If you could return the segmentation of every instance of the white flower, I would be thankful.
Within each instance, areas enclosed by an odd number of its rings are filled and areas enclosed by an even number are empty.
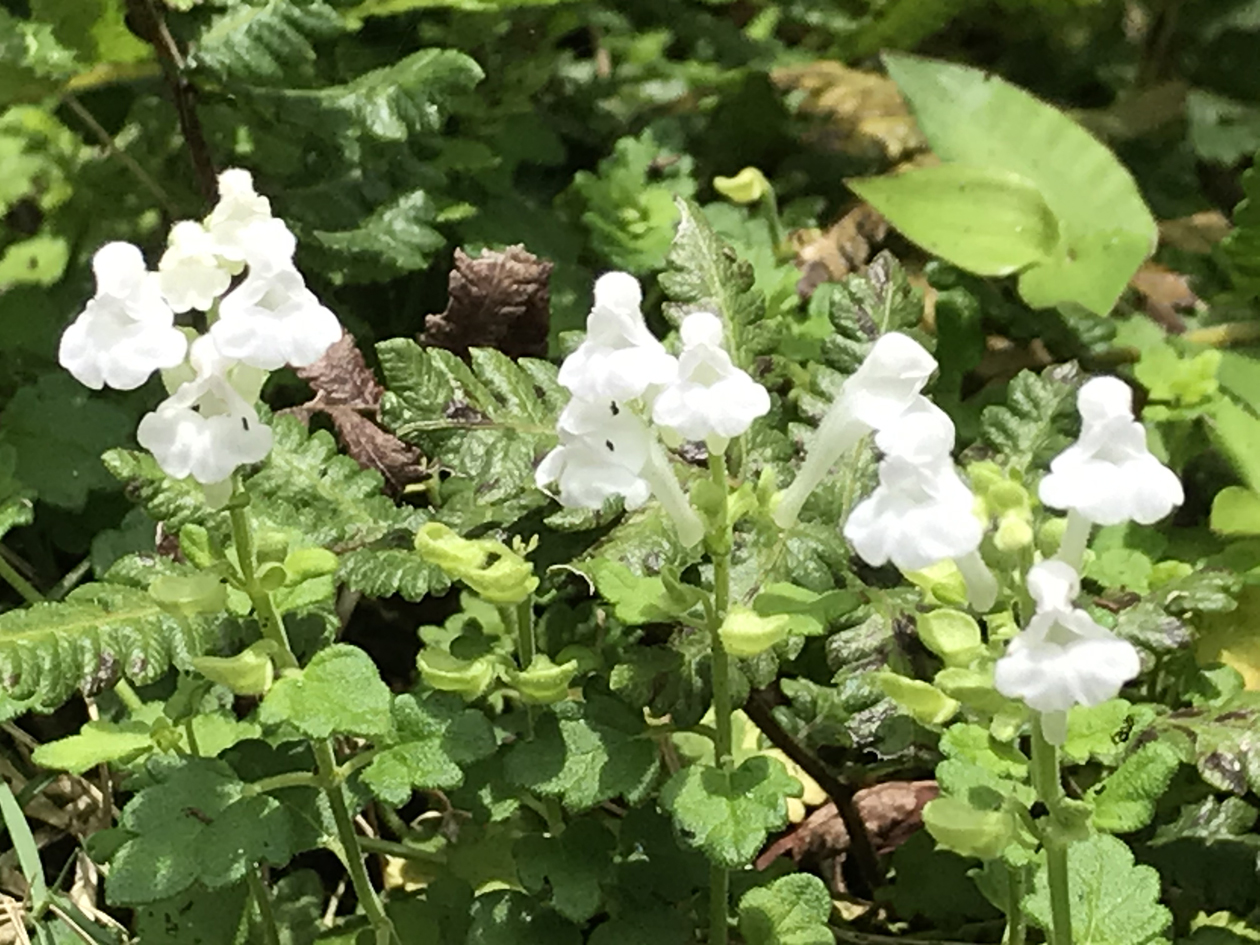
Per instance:
[[[651,388],[668,384],[676,377],[677,362],[647,329],[640,308],[642,297],[640,286],[634,277],[625,272],[611,272],[599,278],[594,286],[594,305],[588,316],[586,339],[565,359],[559,371],[558,382],[580,399],[592,401],[627,401],[643,396]]]
[[[649,457],[651,433],[640,418],[614,401],[591,402],[574,399],[566,407],[559,421],[560,444],[543,459],[536,471],[536,482],[541,489],[554,482],[559,485],[559,501],[566,507],[599,509],[610,496],[623,495],[627,509],[635,509],[645,504],[651,494],[651,485],[640,475]]]
[[[165,298],[175,312],[185,312],[191,309],[208,311],[217,299],[230,285],[232,273],[220,262],[215,238],[197,221],[181,221],[173,225],[169,237],[169,244],[158,265],[161,290]]]
[[[250,272],[241,284],[224,297],[219,307],[219,319],[210,327],[210,334],[219,350],[228,357],[259,368],[274,369],[286,364],[301,368],[314,363],[341,337],[342,328],[336,317],[306,286],[300,272],[290,267],[270,270],[263,268],[257,270],[251,265]]]
[[[735,367],[722,345],[723,325],[717,316],[708,312],[699,312],[686,316],[680,327],[683,349],[678,361],[679,377],[656,396],[651,414],[656,423],[673,431],[684,440],[705,440],[712,451],[721,451],[729,439],[746,432],[753,420],[768,413],[771,405],[767,391],[744,371]]]
[[[126,242],[112,242],[101,247],[92,258],[97,285],[96,294],[62,336],[59,349],[59,362],[81,383],[94,389],[106,386],[122,390],[135,389],[144,383],[155,370],[176,366],[184,359],[188,340],[174,325],[174,314],[162,296],[158,274],[147,271],[140,249]]]
[[[1151,525],[1184,501],[1184,493],[1179,478],[1148,451],[1144,427],[1133,418],[1132,393],[1127,384],[1114,377],[1097,377],[1083,385],[1078,395],[1078,407],[1083,421],[1080,439],[1052,460],[1050,473],[1040,482],[1039,497],[1048,507],[1072,510],[1093,524],[1110,525],[1128,521]]]
[[[955,427],[948,415],[923,395],[915,395],[907,408],[891,422],[878,431],[875,436],[876,447],[887,456],[896,456],[917,464],[932,463],[949,456],[953,450],[955,439]]]
[[[180,385],[175,392],[141,420],[137,433],[138,442],[152,453],[164,472],[178,480],[189,476],[203,485],[216,486],[228,479],[237,467],[261,461],[271,451],[273,431],[261,422],[252,403],[262,383],[261,372],[238,366],[218,352],[211,338],[204,336],[193,342],[190,357],[194,377]]]
[[[217,254],[225,259],[238,264],[247,261],[248,247],[244,232],[252,223],[272,219],[269,200],[255,192],[251,173],[245,169],[234,168],[222,172],[218,179],[220,199],[205,221],[205,227],[214,239]]]
[[[933,463],[919,464],[898,456],[889,456],[880,462],[879,485],[871,495],[854,509],[844,527],[844,534],[864,560],[877,567],[891,561],[903,571],[917,571],[943,560],[963,557],[975,551],[982,537],[982,525],[972,512],[974,497],[958,475],[948,456]]]
[[[831,467],[865,435],[891,426],[916,403],[921,391],[937,365],[935,359],[914,340],[903,334],[893,332],[879,337],[859,369],[848,378],[810,441],[804,461],[793,482],[781,495],[773,515],[779,527],[788,528],[795,522],[807,498],[822,481]]]
[[[1036,603],[1036,612],[1026,627],[1009,644],[1006,653],[995,666],[995,686],[1004,696],[1023,700],[1031,709],[1054,715],[1042,726],[1048,739],[1061,744],[1066,733],[1066,711],[1074,705],[1093,706],[1115,697],[1124,684],[1140,672],[1140,658],[1134,646],[1097,624],[1085,611],[1073,605],[1081,586],[1075,569],[1060,560],[1047,560],[1033,566],[1028,575],[1028,588]]]

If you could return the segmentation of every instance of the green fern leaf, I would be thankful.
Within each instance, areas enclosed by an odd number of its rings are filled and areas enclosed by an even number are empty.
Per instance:
[[[401,438],[419,446],[428,457],[453,472],[460,482],[446,481],[442,490],[455,498],[443,504],[443,520],[449,520],[448,509],[470,520],[511,522],[548,501],[534,486],[534,467],[556,441],[555,421],[568,396],[556,383],[556,368],[546,362],[525,358],[516,363],[497,350],[472,348],[468,365],[445,349],[424,348],[406,339],[393,339],[377,346],[388,390],[382,402],[382,420]]]
[[[1024,370],[1012,380],[1009,386],[1006,405],[996,405],[985,408],[981,416],[981,428],[983,439],[1003,455],[1008,469],[1022,473],[1047,461],[1068,444],[1068,438],[1062,429],[1071,425],[1079,374],[1074,363],[1045,369],[1040,375]]]
[[[1249,298],[1260,296],[1260,154],[1256,163],[1243,174],[1242,181],[1245,197],[1236,207],[1234,213],[1234,229],[1224,241],[1222,247],[1236,287]]]
[[[175,480],[167,477],[150,453],[123,449],[111,449],[102,456],[102,461],[108,471],[123,484],[127,495],[131,500],[144,508],[151,518],[164,524],[168,531],[176,533],[186,524],[200,524],[209,527],[217,517],[207,508],[202,490],[192,480]]]
[[[321,0],[267,0],[258,3],[239,0],[213,19],[195,42],[190,60],[192,65],[210,70],[223,80],[260,84],[288,84],[313,76],[316,53],[311,42],[336,36],[345,30],[342,20],[335,10]]]
[[[0,681],[9,700],[28,700],[45,712],[59,706],[78,689],[89,694],[109,687],[123,676],[140,685],[155,681],[173,665],[191,670],[191,658],[204,654],[220,643],[222,617],[177,617],[163,610],[145,590],[115,584],[91,583],[72,591],[63,601],[42,603],[0,615]]]

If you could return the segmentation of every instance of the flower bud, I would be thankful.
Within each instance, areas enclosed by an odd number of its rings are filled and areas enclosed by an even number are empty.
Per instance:
[[[1031,524],[1027,521],[1026,516],[1018,511],[1011,511],[1001,516],[993,539],[995,547],[1002,552],[1011,553],[1022,549],[1032,544],[1034,536]]]
[[[461,660],[442,649],[425,648],[417,656],[417,666],[424,681],[436,690],[456,693],[470,701],[482,696],[495,677],[495,665],[491,659],[484,657],[471,661]]]
[[[787,638],[791,618],[789,614],[760,615],[748,608],[736,606],[730,609],[718,632],[721,642],[728,653],[737,657],[754,657]]]
[[[260,529],[255,540],[255,551],[258,562],[282,562],[288,553],[289,538],[288,534],[282,531],[270,529]]]
[[[569,683],[578,670],[578,662],[574,660],[557,665],[545,654],[535,656],[529,668],[521,672],[513,671],[508,674],[509,681],[517,690],[523,701],[529,704],[540,705],[550,704],[567,699]]]
[[[1012,814],[1006,810],[980,810],[963,800],[951,797],[939,797],[925,805],[922,814],[924,824],[939,846],[957,853],[982,859],[995,859],[1017,838],[1018,827]]]
[[[1045,520],[1038,530],[1036,538],[1037,549],[1044,557],[1049,558],[1054,556],[1062,543],[1067,526],[1067,518],[1053,518]]]
[[[335,573],[339,564],[338,556],[333,552],[321,547],[310,547],[294,550],[284,560],[284,568],[294,583],[328,575]]]
[[[155,579],[149,586],[150,596],[167,612],[186,617],[202,614],[218,613],[227,607],[227,587],[223,580],[213,573],[203,572],[191,575],[164,575]]]
[[[225,658],[208,656],[195,657],[192,661],[193,667],[208,679],[225,686],[238,695],[261,695],[268,691],[274,679],[274,667],[271,657],[277,645],[271,640],[260,640],[235,656]]]
[[[716,176],[713,180],[714,189],[731,201],[740,204],[750,204],[761,200],[770,189],[770,184],[761,171],[753,166],[746,166],[733,177]]]

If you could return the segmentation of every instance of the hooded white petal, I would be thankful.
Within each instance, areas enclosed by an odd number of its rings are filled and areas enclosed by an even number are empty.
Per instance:
[[[646,502],[651,493],[649,482],[641,475],[650,453],[650,434],[643,421],[626,408],[611,401],[590,402],[574,400],[566,407],[559,424],[560,444],[545,457],[536,470],[536,481],[540,489],[557,482],[559,489],[559,502],[567,507],[600,508],[606,499],[614,495],[624,496],[627,508],[637,508]]]
[[[207,312],[231,283],[231,272],[223,265],[217,252],[214,237],[197,221],[181,221],[172,226],[168,247],[159,262],[159,282],[163,296],[175,312],[184,312],[193,309]]]
[[[216,254],[234,263],[241,263],[247,261],[248,247],[243,235],[246,228],[256,222],[272,219],[270,204],[267,198],[256,193],[250,171],[234,168],[222,172],[218,179],[220,199],[205,221],[206,228],[214,240]]]
[[[253,267],[241,284],[230,292],[220,303],[219,318],[211,327],[210,334],[219,350],[226,356],[260,368],[275,369],[285,364],[300,367],[314,363],[341,337],[342,329],[335,315],[307,288],[301,275],[293,268],[254,271]]]
[[[211,338],[203,337],[194,342],[191,360],[196,372],[194,379],[183,384],[155,410],[142,419],[137,431],[138,442],[151,452],[163,470],[174,478],[191,477],[203,485],[216,484],[228,479],[239,466],[261,461],[271,450],[273,433],[259,418],[253,406],[244,399],[231,382],[232,362],[215,349]]]
[[[920,570],[943,560],[966,556],[977,549],[983,533],[981,524],[972,511],[974,496],[960,478],[948,456],[931,464],[918,464],[898,456],[890,456],[881,461],[879,472],[880,483],[874,492],[854,509],[844,527],[844,534],[864,560],[877,567],[891,561],[899,568],[908,571]]]
[[[653,420],[686,440],[712,440],[715,447],[722,448],[726,441],[747,431],[753,420],[768,413],[771,405],[768,393],[743,370],[735,367],[722,345],[723,326],[720,319],[712,313],[698,312],[687,316],[680,327],[683,349],[678,361],[678,378],[657,395],[653,403]]]
[[[1050,473],[1040,482],[1039,495],[1045,506],[1075,511],[1093,524],[1112,525],[1127,521],[1149,524],[1159,520],[1184,501],[1184,491],[1177,476],[1148,451],[1144,427],[1133,418],[1131,389],[1121,381],[1111,377],[1098,377],[1081,386],[1077,404],[1083,420],[1080,439],[1052,460]]]
[[[94,389],[106,386],[126,390],[137,388],[156,370],[175,366],[183,360],[187,347],[187,339],[174,325],[174,313],[162,296],[158,274],[147,271],[140,250],[131,244],[116,242],[101,247],[92,258],[97,284],[96,295],[63,334],[59,349],[59,362],[82,383]]]
[[[1116,696],[1124,684],[1140,672],[1140,658],[1134,646],[1097,624],[1084,610],[1074,607],[1073,600],[1079,591],[1079,578],[1074,569],[1062,561],[1052,560],[1036,564],[1029,572],[1028,587],[1038,606],[1026,629],[1015,637],[995,668],[995,687],[1005,696],[1020,699],[1040,713],[1064,712],[1074,705],[1093,706]]]
[[[641,291],[637,281],[627,273],[613,272],[600,277],[595,286],[595,301],[587,320],[587,336],[580,346],[566,358],[559,371],[558,382],[571,391],[575,398],[593,401],[627,401],[643,396],[649,389],[669,384],[677,375],[677,362],[647,328],[640,310]]]

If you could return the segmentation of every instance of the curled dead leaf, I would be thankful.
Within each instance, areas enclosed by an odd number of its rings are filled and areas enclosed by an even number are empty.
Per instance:
[[[1137,293],[1143,310],[1151,319],[1171,333],[1180,334],[1185,332],[1186,325],[1178,310],[1193,309],[1200,300],[1190,287],[1187,276],[1152,262],[1147,262],[1142,265],[1130,280],[1130,285]]]
[[[796,247],[796,265],[802,271],[796,290],[802,299],[808,299],[819,285],[825,282],[840,281],[851,273],[864,267],[877,247],[886,239],[889,231],[888,221],[870,205],[863,203],[850,210],[826,231],[804,230],[792,234],[791,239]]]
[[[423,342],[464,354],[471,347],[494,347],[512,358],[546,356],[550,316],[549,278],[554,264],[530,253],[517,244],[502,251],[484,250],[475,259],[457,248],[449,281],[449,300],[445,311],[427,316]]]

